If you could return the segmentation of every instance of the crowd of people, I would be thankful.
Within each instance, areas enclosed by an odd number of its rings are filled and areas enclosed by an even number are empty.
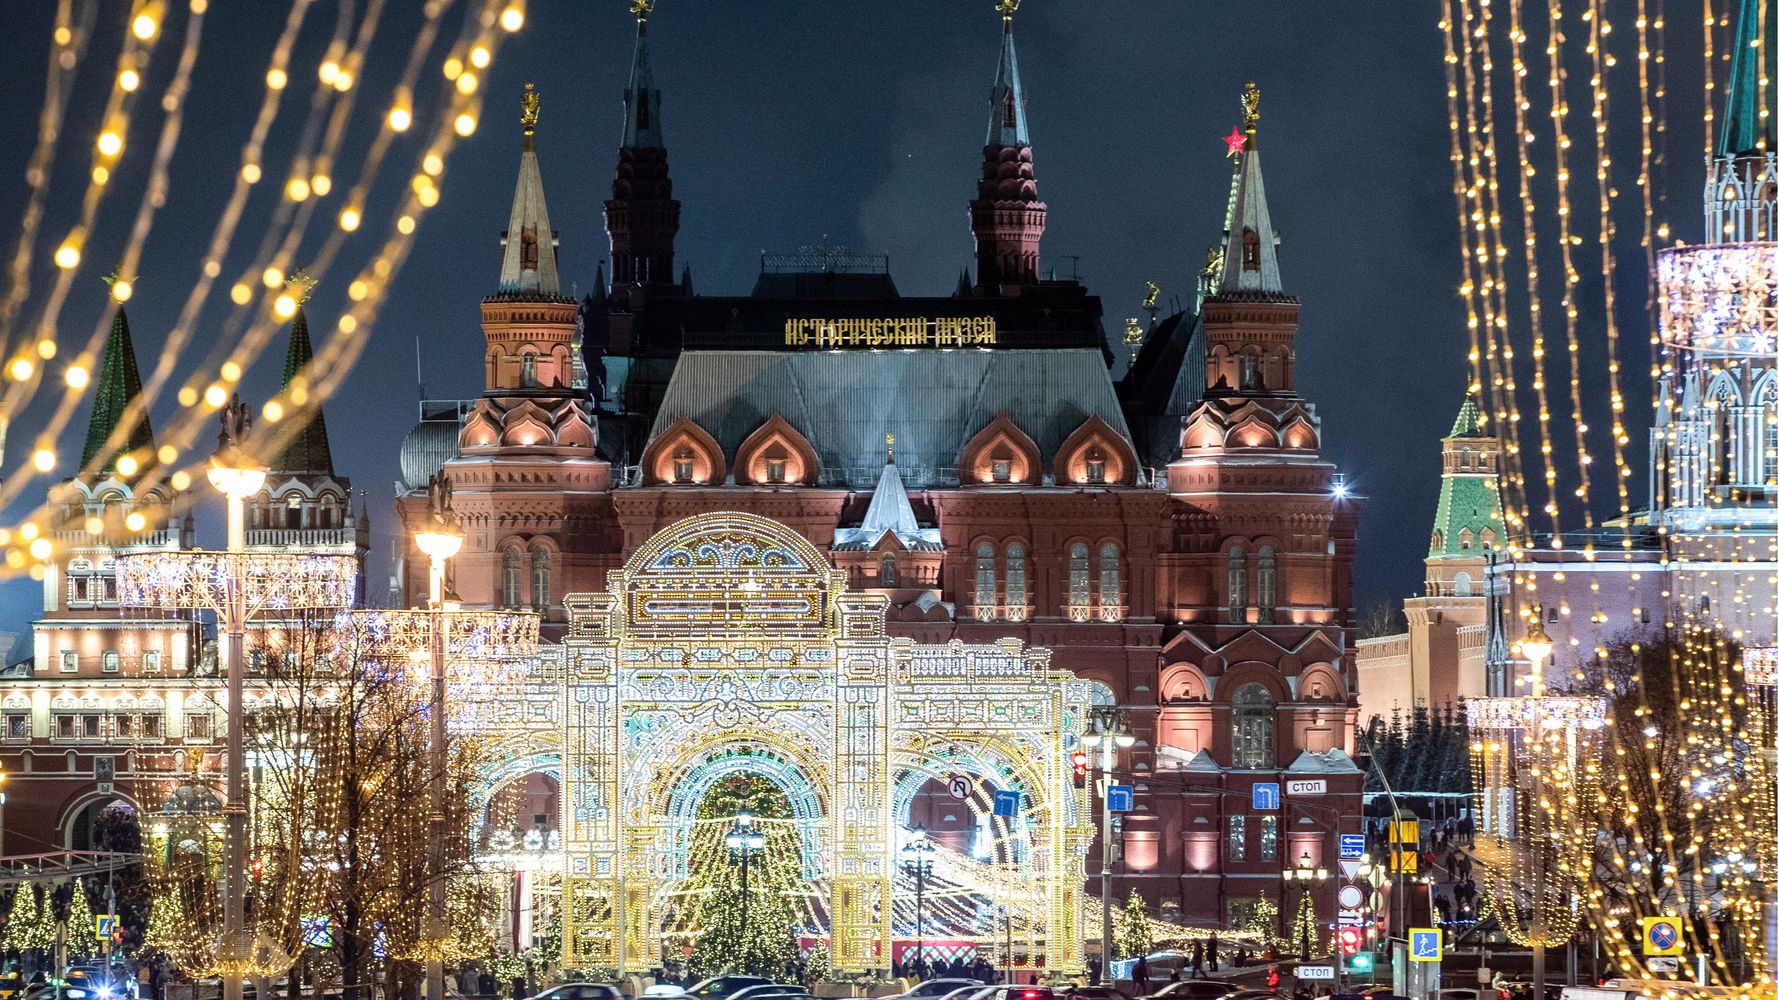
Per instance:
[[[965,962],[961,957],[948,960],[933,960],[923,956],[895,963],[892,970],[895,977],[923,980],[942,978],[965,978],[987,983],[996,982],[997,970],[985,958],[978,956],[971,962]]]

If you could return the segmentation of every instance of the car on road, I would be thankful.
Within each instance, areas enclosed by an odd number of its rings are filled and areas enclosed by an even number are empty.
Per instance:
[[[616,987],[606,984],[577,982],[559,985],[534,996],[529,1000],[622,1000],[622,995]]]
[[[972,994],[968,995],[967,1000],[1060,1000],[1061,991],[1042,986],[1014,984],[985,987]]]
[[[1227,981],[1203,979],[1205,980],[1185,980],[1170,983],[1143,1000],[1219,1000],[1243,989],[1239,984]]]
[[[1061,996],[1065,1000],[1133,1000],[1130,996],[1119,990],[1106,986],[1075,986],[1063,988]]]
[[[766,983],[744,988],[729,995],[727,1000],[785,1000],[806,995],[807,991],[803,986],[773,983]]]
[[[918,984],[907,992],[889,997],[883,1000],[939,1000],[961,990],[969,989],[979,991],[987,985],[975,979],[956,977],[947,977],[930,979]]]
[[[780,985],[765,977],[742,975],[725,975],[706,979],[688,987],[671,992],[652,992],[651,995],[667,997],[689,997],[698,1000],[728,1000],[736,994],[751,987]]]

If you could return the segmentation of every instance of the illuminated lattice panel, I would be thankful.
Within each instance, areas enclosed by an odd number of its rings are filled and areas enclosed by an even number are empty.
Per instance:
[[[237,576],[243,589],[245,610],[249,616],[264,610],[287,611],[344,608],[354,601],[358,564],[353,556],[296,553],[174,551],[123,554],[115,560],[120,604],[126,607],[226,610],[231,575]]]
[[[1478,730],[1561,730],[1566,729],[1599,730],[1605,723],[1606,704],[1604,699],[1580,696],[1543,696],[1539,697],[1504,697],[1471,699],[1467,704],[1470,728]]]
[[[335,657],[341,662],[378,667],[388,672],[403,675],[418,688],[430,684],[430,653],[433,627],[442,627],[450,725],[461,732],[496,714],[502,705],[522,696],[522,688],[531,679],[538,651],[540,616],[532,612],[473,610],[372,610],[346,611],[337,616],[333,632]]]
[[[1742,662],[1744,679],[1747,685],[1755,687],[1778,687],[1778,647],[1748,647],[1743,650]]]
[[[1778,242],[1675,247],[1661,252],[1658,264],[1661,339],[1671,347],[1713,355],[1736,356],[1771,356],[1778,341]]]

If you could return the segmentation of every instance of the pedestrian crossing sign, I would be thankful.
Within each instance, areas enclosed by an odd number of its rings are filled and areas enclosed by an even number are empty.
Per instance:
[[[1409,930],[1410,946],[1409,959],[1414,962],[1442,962],[1442,928],[1413,928]]]
[[[95,940],[105,941],[111,938],[116,928],[116,916],[108,914],[95,915],[94,922],[94,936]]]
[[[1643,956],[1652,957],[1682,956],[1685,951],[1683,930],[1678,918],[1666,916],[1640,918]]]

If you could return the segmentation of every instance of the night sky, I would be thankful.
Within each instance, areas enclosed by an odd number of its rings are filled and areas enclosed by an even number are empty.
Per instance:
[[[1260,2],[1241,0],[1027,0],[1016,26],[1040,194],[1049,205],[1044,268],[1078,276],[1104,300],[1107,330],[1136,314],[1145,279],[1183,299],[1220,229],[1231,172],[1221,139],[1239,119],[1238,95],[1248,79],[1261,84],[1266,179],[1286,289],[1303,300],[1297,381],[1324,421],[1324,451],[1367,499],[1358,548],[1360,602],[1416,594],[1438,486],[1439,444],[1463,397],[1466,345],[1436,4]],[[903,294],[948,294],[973,253],[965,209],[979,165],[1000,22],[988,0],[858,2],[662,0],[649,32],[675,191],[684,206],[677,250],[701,293],[745,294],[765,252],[819,244],[887,254]],[[484,85],[488,100],[481,130],[448,161],[441,205],[430,212],[362,359],[326,410],[338,471],[367,492],[375,545],[369,591],[384,593],[398,444],[416,418],[415,338],[429,397],[472,397],[482,389],[478,299],[493,290],[520,147],[517,111],[521,85],[534,80],[544,99],[537,143],[553,226],[560,231],[563,281],[589,290],[607,248],[600,209],[609,192],[634,29],[623,0],[532,0],[525,30],[502,49]],[[148,366],[195,275],[259,97],[266,60],[288,4],[214,2],[168,203],[150,240],[130,313],[138,351]],[[10,3],[0,51],[7,78],[0,125],[0,219],[18,219],[24,201],[23,169],[41,100],[52,3]],[[70,121],[45,234],[67,229],[126,5],[108,11]],[[109,269],[145,173],[138,155],[94,236],[65,326],[83,337],[108,306],[96,276]],[[414,29],[418,0],[392,0],[366,72],[358,119],[374,129]],[[334,13],[321,1],[303,31],[267,164],[283,163]],[[39,608],[39,585],[17,579],[0,586],[0,629],[19,629]],[[307,307],[319,334],[330,332],[351,271],[338,264]],[[207,353],[226,307],[226,281],[248,260],[261,234],[244,226],[198,347]],[[285,338],[281,331],[245,383],[256,402],[276,386]],[[19,468],[47,408],[39,403],[14,427],[4,469]],[[221,503],[204,491],[199,542],[220,543]],[[1648,413],[1644,388],[1629,408],[1638,462]],[[249,210],[263,219],[282,181],[273,167]],[[1694,185],[1675,197],[1680,232],[1694,224]],[[163,86],[176,47],[168,39],[146,87]],[[312,226],[311,249],[338,208],[337,196]],[[86,405],[61,444],[78,452]],[[401,147],[405,164],[420,150],[418,127]]]

